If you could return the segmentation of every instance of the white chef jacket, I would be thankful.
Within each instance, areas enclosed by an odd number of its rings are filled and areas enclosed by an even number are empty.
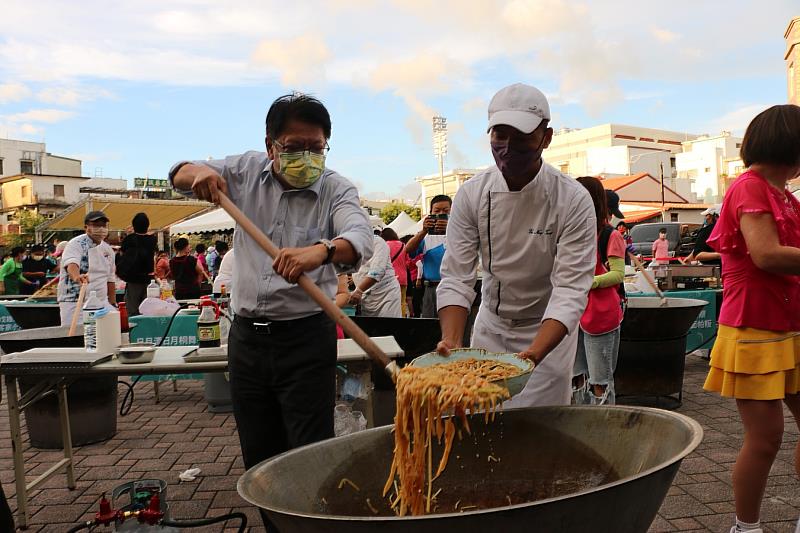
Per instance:
[[[363,280],[367,277],[377,280],[364,294],[361,301],[361,311],[364,316],[397,317],[402,318],[401,297],[400,287],[392,264],[388,244],[379,235],[373,235],[373,253],[368,262],[363,262],[358,272],[352,275],[356,285],[360,285]]]
[[[442,280],[437,289],[437,309],[452,305],[469,309],[475,296],[474,287],[479,260],[482,270],[482,300],[474,332],[485,346],[472,345],[495,351],[522,351],[532,342],[540,323],[548,318],[558,320],[573,334],[586,305],[587,297],[593,280],[596,257],[596,219],[591,198],[586,190],[574,179],[543,163],[538,175],[520,191],[510,191],[498,167],[493,166],[473,177],[460,188],[453,204],[448,223],[446,250],[441,269]],[[559,391],[553,397],[569,399],[568,389],[575,352],[575,340],[571,334],[550,354],[531,376],[551,384],[539,385],[539,389],[553,388],[552,382],[558,382]],[[552,399],[545,404],[562,402]],[[492,338],[480,332],[492,333]]]

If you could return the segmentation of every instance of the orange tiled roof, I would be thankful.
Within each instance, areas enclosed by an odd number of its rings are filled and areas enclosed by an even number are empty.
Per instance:
[[[604,188],[616,191],[626,186],[631,184],[648,175],[648,173],[640,173],[634,175],[611,178],[601,178]]]

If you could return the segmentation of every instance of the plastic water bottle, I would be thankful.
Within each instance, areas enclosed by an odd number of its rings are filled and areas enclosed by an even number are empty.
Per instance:
[[[160,297],[160,289],[159,285],[155,280],[151,280],[151,281],[148,285],[146,290],[146,294],[148,298],[152,298],[159,299]]]
[[[84,347],[89,352],[97,352],[97,317],[95,316],[98,311],[104,308],[103,304],[97,297],[96,291],[91,291],[89,297],[86,301],[83,307]]]

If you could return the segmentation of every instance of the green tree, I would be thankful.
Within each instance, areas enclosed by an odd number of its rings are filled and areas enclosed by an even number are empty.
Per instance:
[[[415,221],[419,221],[421,218],[421,209],[418,207],[411,206],[402,202],[391,202],[390,204],[382,209],[380,213],[380,217],[386,224],[390,223],[402,212],[406,213]]]
[[[22,210],[17,212],[17,216],[19,227],[19,234],[5,234],[5,239],[6,245],[10,248],[17,246],[23,246],[34,243],[35,239],[35,228],[47,220],[44,216],[35,211],[27,210]]]

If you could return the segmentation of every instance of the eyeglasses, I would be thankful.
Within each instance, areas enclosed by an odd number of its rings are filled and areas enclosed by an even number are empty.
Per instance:
[[[326,141],[324,145],[318,144],[308,146],[292,143],[285,145],[277,141],[273,141],[275,145],[277,145],[282,152],[289,153],[295,153],[308,151],[309,152],[320,155],[324,155],[328,153],[330,149],[329,145]]]

